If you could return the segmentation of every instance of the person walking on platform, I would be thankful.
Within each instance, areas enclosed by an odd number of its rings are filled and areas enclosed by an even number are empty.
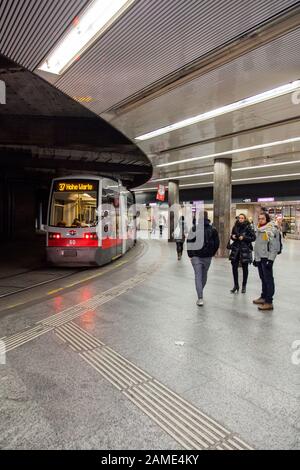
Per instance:
[[[174,231],[174,239],[176,243],[176,248],[177,252],[178,260],[181,260],[183,251],[184,241],[185,243],[186,234],[188,231],[185,222],[184,216],[180,216],[176,229]]]
[[[154,234],[155,236],[156,228],[156,220],[154,215],[151,219],[151,234]]]
[[[256,232],[256,240],[254,249],[255,257],[254,264],[258,269],[262,285],[261,296],[252,302],[257,305],[259,310],[264,311],[273,310],[273,298],[275,291],[275,285],[273,273],[273,266],[276,256],[281,253],[281,238],[279,229],[274,222],[270,220],[270,215],[265,212],[259,213],[258,224]]]
[[[205,210],[204,215],[204,221],[198,222],[198,224],[194,224],[188,236],[187,244],[188,248],[188,255],[190,258],[194,270],[195,276],[196,291],[198,296],[197,305],[202,306],[204,305],[203,296],[203,291],[207,281],[208,272],[212,259],[218,251],[220,242],[218,233],[215,227],[212,226],[208,218],[208,214]]]
[[[281,226],[283,238],[285,239],[289,230],[289,226],[288,222],[284,219],[283,218]]]
[[[248,277],[248,268],[252,261],[252,253],[253,249],[252,242],[254,242],[256,238],[254,231],[252,228],[250,223],[244,214],[240,214],[232,229],[231,238],[233,242],[230,246],[231,251],[229,256],[232,266],[232,270],[234,282],[234,286],[230,293],[239,292],[239,280],[238,269],[241,264],[243,274],[242,293],[246,293],[246,289]]]
[[[163,214],[161,213],[160,212],[159,219],[159,225],[160,237],[162,237],[163,233],[163,229],[166,224],[166,220]]]

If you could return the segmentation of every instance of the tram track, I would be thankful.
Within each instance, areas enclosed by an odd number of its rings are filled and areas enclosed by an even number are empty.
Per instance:
[[[88,268],[68,268],[46,267],[40,268],[38,267],[19,273],[0,278],[0,312],[26,304],[34,299],[39,299],[46,296],[55,295],[67,289],[73,288],[85,282],[92,281],[122,266],[137,260],[147,252],[149,248],[147,244],[140,241],[137,246],[122,256],[104,266]],[[69,279],[70,280],[57,286],[57,281],[61,281]],[[53,289],[48,292],[46,286],[53,284]],[[14,299],[12,304],[8,304],[10,299]],[[31,290],[34,294],[28,297]],[[33,276],[36,278],[33,283]],[[27,297],[22,298],[22,294]],[[44,279],[40,278],[44,275]]]
[[[5,277],[0,277],[0,299],[1,299],[42,286],[46,284],[49,284],[59,280],[68,278],[82,272],[88,271],[88,268],[72,269],[61,269],[65,272],[61,275],[58,274],[59,269],[55,268],[35,268],[17,274],[13,274]],[[36,282],[32,282],[32,277],[34,277],[35,281]],[[38,280],[39,277],[42,280]]]

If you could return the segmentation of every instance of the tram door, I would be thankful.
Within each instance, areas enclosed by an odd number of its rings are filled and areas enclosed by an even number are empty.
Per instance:
[[[109,250],[111,258],[115,257],[122,254],[122,242],[120,230],[121,230],[120,196],[119,191],[111,188],[113,182],[109,180],[105,180],[106,184],[102,191],[102,222],[103,226],[102,233],[102,246],[105,250]]]
[[[116,252],[115,256],[121,255],[123,250],[123,246],[122,227],[121,208],[121,204],[120,193],[114,192],[114,198],[115,218],[115,222],[116,238],[115,243],[116,241]]]
[[[122,254],[123,254],[127,251],[128,247],[128,220],[127,199],[127,191],[122,190],[120,194],[120,201],[121,221],[120,234],[122,241]]]

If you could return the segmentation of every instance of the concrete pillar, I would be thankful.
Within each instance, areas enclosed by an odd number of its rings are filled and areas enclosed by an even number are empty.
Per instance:
[[[173,206],[175,204],[179,205],[179,181],[169,181],[168,186],[168,203],[169,207]],[[169,242],[175,241],[174,240],[173,234],[174,232],[175,226],[177,222],[176,218],[176,214],[174,214],[174,212],[169,211]]]
[[[217,158],[214,163],[214,225],[219,232],[220,242],[220,247],[218,255],[221,257],[227,257],[228,253],[227,246],[230,235],[231,225],[231,205],[232,183],[231,178],[232,160],[227,158]]]
[[[236,220],[236,217],[237,205],[232,203],[231,206],[231,220],[230,225],[232,228]]]

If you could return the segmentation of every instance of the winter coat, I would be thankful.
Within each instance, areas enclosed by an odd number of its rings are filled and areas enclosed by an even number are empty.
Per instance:
[[[255,261],[260,262],[261,258],[265,258],[269,260],[274,261],[277,255],[280,251],[280,232],[278,228],[275,223],[272,221],[262,226],[257,226],[256,233],[256,241],[254,250],[255,256]]]
[[[248,264],[252,263],[252,253],[253,249],[252,242],[254,242],[256,238],[254,230],[251,228],[251,224],[247,221],[243,223],[237,221],[232,230],[231,239],[233,242],[230,247],[231,253],[230,251],[229,259],[233,262],[240,262],[243,264]],[[243,240],[239,240],[239,236],[243,236]]]
[[[204,227],[202,224],[194,225],[193,226],[189,233],[187,243],[187,252],[189,257],[209,258],[215,256],[219,248],[219,236],[216,228],[211,225],[209,219],[204,219]]]

